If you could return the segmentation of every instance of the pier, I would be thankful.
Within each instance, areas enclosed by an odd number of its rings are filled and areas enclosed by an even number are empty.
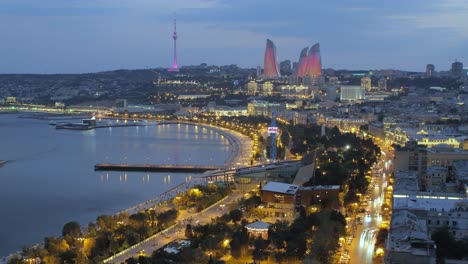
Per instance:
[[[203,166],[181,165],[175,165],[167,164],[163,165],[141,164],[116,164],[104,163],[100,163],[95,165],[95,171],[133,171],[156,172],[172,172],[195,173],[202,173],[211,170],[219,170],[219,167],[211,166]]]

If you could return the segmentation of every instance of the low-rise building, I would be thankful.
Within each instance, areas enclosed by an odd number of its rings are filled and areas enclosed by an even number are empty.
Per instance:
[[[261,190],[262,202],[266,204],[263,210],[268,217],[292,217],[294,214],[294,209],[297,201],[297,197],[296,195],[298,191],[300,186],[296,185],[269,181]]]
[[[319,203],[325,200],[334,200],[334,199],[338,200],[340,189],[340,185],[316,185],[318,186],[313,186],[301,187],[298,194],[298,198],[303,206],[307,206],[315,203]]]
[[[427,168],[427,173],[426,175],[422,175],[422,184],[427,192],[442,192],[446,191],[445,184],[446,186],[446,181],[448,173],[448,168],[444,167],[436,166],[431,166]]]
[[[436,263],[436,259],[434,241],[431,240],[427,233],[427,228],[426,221],[421,219],[415,214],[407,210],[402,210],[393,213],[386,247],[385,263],[394,264],[408,263],[417,264],[421,264]]]

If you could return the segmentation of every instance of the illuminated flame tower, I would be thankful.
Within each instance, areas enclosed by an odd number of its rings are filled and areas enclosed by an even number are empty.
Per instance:
[[[265,54],[264,59],[264,74],[266,78],[279,78],[280,76],[280,71],[277,57],[276,48],[275,44],[269,39],[267,39]]]
[[[177,44],[177,39],[176,22],[176,18],[174,18],[174,30],[173,34],[174,44],[174,51],[173,66],[168,70],[171,71],[178,72],[179,70],[177,62],[177,48],[176,50]]]

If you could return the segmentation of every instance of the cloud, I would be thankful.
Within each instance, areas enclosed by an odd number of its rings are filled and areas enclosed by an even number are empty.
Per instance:
[[[221,7],[224,5],[217,0],[192,0],[188,1],[184,0],[97,0],[70,0],[66,1],[60,0],[2,0],[0,3],[0,14],[23,16],[53,16],[70,15],[87,16],[97,13],[100,15],[114,11],[126,12],[139,11],[143,11],[153,14],[151,15],[171,14],[177,11],[181,11],[201,9],[209,9]]]
[[[441,30],[448,30],[457,35],[458,36],[453,36],[461,40],[468,38],[468,21],[467,17],[468,11],[468,1],[460,0],[445,0],[443,1],[435,2],[422,12],[416,12],[400,15],[389,15],[387,17],[391,23],[395,23],[393,28],[398,28],[404,33],[408,33],[420,30],[432,29]]]

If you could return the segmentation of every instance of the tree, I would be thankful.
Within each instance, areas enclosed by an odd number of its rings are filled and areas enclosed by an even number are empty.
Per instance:
[[[65,237],[69,236],[69,237],[73,238],[77,238],[81,233],[81,228],[80,224],[75,221],[73,221],[65,224],[62,229],[62,236]]]
[[[243,214],[241,210],[239,209],[235,209],[231,211],[230,210],[229,215],[231,219],[234,223],[239,222],[242,218]]]
[[[449,232],[448,227],[444,226],[444,227],[438,229],[432,234],[431,239],[436,243],[437,249],[436,253],[437,257],[437,262],[440,263],[445,263],[444,259],[449,256],[451,256],[451,251],[455,246],[455,241],[451,233]]]
[[[268,253],[267,249],[269,244],[268,240],[262,239],[264,238],[258,237],[260,238],[255,239],[254,243],[253,258],[254,261],[259,261],[264,260],[268,258]]]
[[[190,240],[193,239],[193,233],[192,226],[189,224],[186,225],[185,234],[186,238]]]
[[[69,246],[65,240],[59,239],[55,237],[46,237],[44,243],[44,248],[48,251],[50,255],[57,256],[58,256],[69,249]]]

